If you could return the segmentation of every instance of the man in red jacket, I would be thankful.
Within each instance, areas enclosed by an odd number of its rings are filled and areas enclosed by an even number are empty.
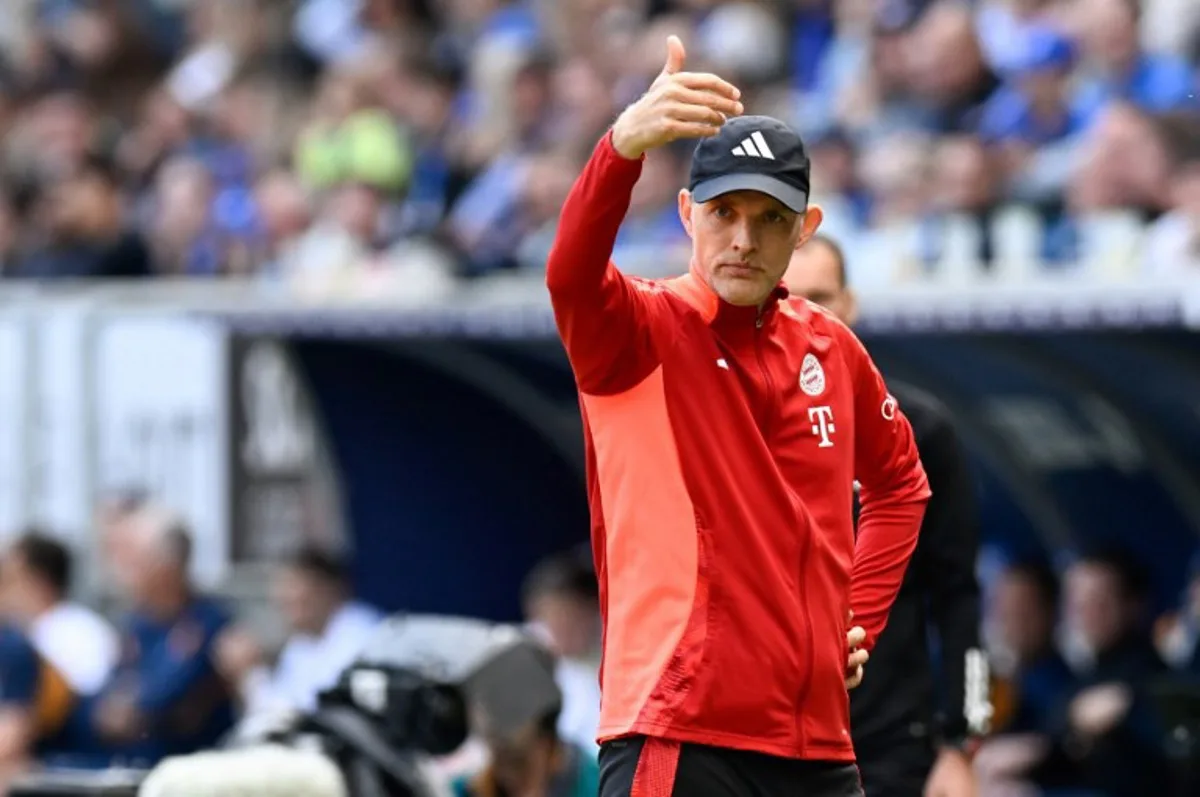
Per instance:
[[[915,543],[929,491],[909,426],[863,347],[846,327],[811,302],[790,299],[780,283],[793,251],[817,230],[822,211],[808,204],[809,162],[799,137],[777,119],[744,116],[737,89],[714,75],[683,72],[683,44],[671,36],[666,67],[645,96],[626,109],[595,150],[564,205],[546,276],[557,324],[578,384],[585,430],[593,545],[605,623],[600,724],[602,796],[786,795],[861,796],[849,726],[847,660],[854,669],[883,627]],[[679,212],[694,245],[690,272],[678,278],[654,282],[623,276],[609,259],[647,150],[684,138],[698,138],[688,190],[680,192]],[[852,517],[854,480],[860,481],[861,512],[857,545]],[[865,632],[847,644],[850,613]]]

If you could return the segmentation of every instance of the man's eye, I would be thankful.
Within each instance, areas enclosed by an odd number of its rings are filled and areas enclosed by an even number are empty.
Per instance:
[[[727,218],[732,214],[729,208],[725,206],[719,206],[714,209],[713,214],[715,216],[722,219]]]
[[[783,214],[777,211],[769,211],[764,214],[764,219],[769,223],[773,224],[781,222],[785,220],[785,218]]]

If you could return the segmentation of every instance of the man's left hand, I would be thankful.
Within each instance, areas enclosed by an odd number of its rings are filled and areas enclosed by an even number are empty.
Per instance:
[[[941,751],[925,786],[924,797],[976,797],[979,792],[974,772],[970,761],[964,753],[958,750],[946,748]]]
[[[847,634],[847,644],[849,653],[846,667],[845,682],[848,690],[854,689],[861,684],[864,676],[864,667],[869,659],[869,652],[858,648],[866,641],[866,631],[861,627],[856,626],[851,628]]]

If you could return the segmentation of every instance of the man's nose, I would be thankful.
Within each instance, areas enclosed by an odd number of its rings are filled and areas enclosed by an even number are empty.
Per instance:
[[[743,254],[753,251],[755,247],[753,231],[748,221],[743,219],[736,224],[731,245],[735,251]]]

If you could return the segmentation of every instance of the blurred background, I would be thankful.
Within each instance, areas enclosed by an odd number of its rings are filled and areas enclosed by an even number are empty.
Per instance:
[[[928,389],[952,409],[974,466],[984,533],[985,634],[996,674],[997,736],[978,761],[990,795],[1163,793],[1154,773],[1188,772],[1200,713],[1180,694],[1095,690],[1170,673],[1187,685],[1200,668],[1200,234],[1200,2],[1178,0],[9,0],[0,5],[0,368],[0,607],[98,719],[80,742],[67,719],[29,730],[32,687],[0,647],[0,774],[55,760],[144,762],[209,744],[237,717],[280,705],[303,709],[338,674],[383,614],[404,610],[536,623],[560,654],[561,736],[592,751],[597,633],[579,419],[572,379],[555,334],[541,277],[561,202],[596,140],[662,67],[667,33],[685,39],[691,69],[716,71],[740,86],[751,110],[784,118],[806,137],[826,232],[843,244],[863,312],[859,331],[887,377]],[[688,243],[674,209],[691,151],[686,144],[650,154],[614,257],[627,272],[659,277],[686,270]],[[183,707],[207,721],[153,746],[151,729]],[[450,774],[471,773],[504,757],[489,745],[447,760]],[[222,700],[179,704],[182,686],[212,676]],[[1117,728],[1117,754],[1094,741]]]

